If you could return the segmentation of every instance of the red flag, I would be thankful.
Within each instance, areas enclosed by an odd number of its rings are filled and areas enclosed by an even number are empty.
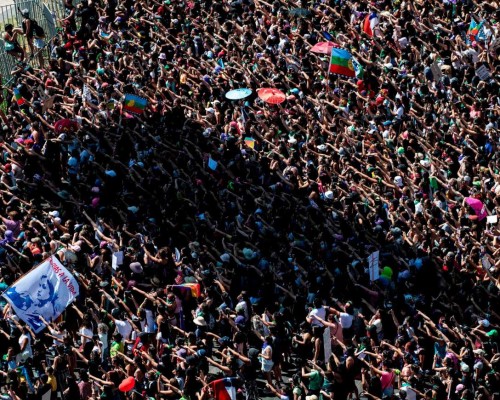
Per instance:
[[[236,387],[234,386],[234,382],[237,378],[225,378],[217,380],[211,382],[210,385],[214,393],[215,400],[236,400]]]

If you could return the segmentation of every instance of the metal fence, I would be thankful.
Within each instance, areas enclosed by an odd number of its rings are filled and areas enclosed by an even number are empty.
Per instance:
[[[28,9],[30,14],[30,18],[36,20],[45,32],[46,43],[57,34],[57,18],[64,18],[64,5],[62,0],[48,0],[45,2],[41,0],[14,0],[13,4],[0,6],[0,29],[3,34],[4,26],[9,23],[13,24],[16,27],[20,27],[22,23],[22,17],[19,10]],[[5,53],[5,44],[2,37],[0,41],[0,72],[5,79],[9,78],[11,72],[15,66],[15,58]],[[18,41],[28,55],[28,48],[26,40],[24,36],[18,36]],[[44,49],[41,54],[47,54],[48,50]],[[31,62],[37,64],[36,56]]]

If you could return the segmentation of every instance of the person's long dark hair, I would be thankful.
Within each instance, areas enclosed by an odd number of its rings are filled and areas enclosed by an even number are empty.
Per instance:
[[[40,307],[42,307],[48,303],[55,304],[56,300],[58,299],[58,295],[52,282],[49,280],[47,275],[42,275],[40,282],[41,282],[45,279],[46,279],[50,294],[49,298],[46,300],[41,300],[40,303]]]

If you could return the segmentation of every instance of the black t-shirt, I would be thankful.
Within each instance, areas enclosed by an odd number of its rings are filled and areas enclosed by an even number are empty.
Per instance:
[[[154,380],[146,380],[144,386],[145,386],[145,390],[148,396],[151,397],[155,397],[155,396],[157,392],[157,381],[156,379]]]

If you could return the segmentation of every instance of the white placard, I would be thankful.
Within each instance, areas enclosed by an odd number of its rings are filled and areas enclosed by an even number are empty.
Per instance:
[[[324,331],[323,335],[324,353],[324,358],[325,364],[327,364],[329,359],[330,359],[332,353],[332,349],[331,342],[332,341],[331,336],[330,327],[327,327]]]
[[[118,269],[119,266],[123,264],[124,255],[122,250],[117,252],[114,252],[112,255],[112,267],[114,270]]]
[[[491,264],[488,257],[486,255],[482,257],[481,260],[482,265],[485,270],[489,271],[492,265]]]
[[[487,216],[487,223],[492,224],[496,224],[498,221],[498,216],[496,215],[490,215],[492,216]]]
[[[379,251],[374,251],[368,258],[370,281],[374,281],[378,279],[379,277]]]
[[[475,74],[482,80],[488,80],[491,75],[491,74],[488,68],[483,64],[478,68],[476,70]]]

